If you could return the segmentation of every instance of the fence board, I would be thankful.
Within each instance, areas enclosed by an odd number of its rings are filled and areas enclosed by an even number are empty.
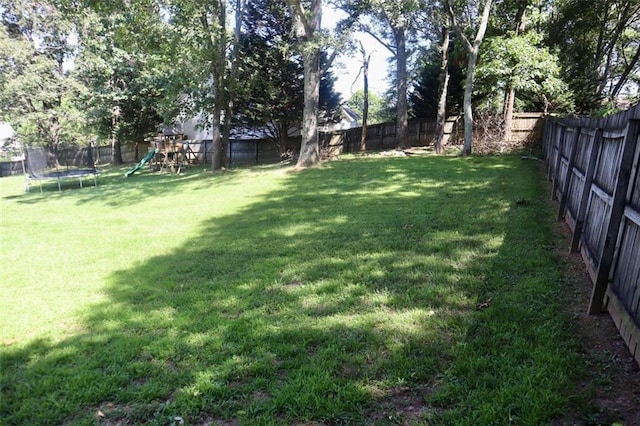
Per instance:
[[[589,205],[586,212],[586,216],[582,241],[583,248],[589,256],[589,261],[594,270],[591,271],[592,275],[598,267],[606,232],[605,225],[608,221],[610,211],[609,204],[612,198],[593,184],[590,193]]]
[[[570,216],[571,220],[575,224],[577,217],[581,199],[585,184],[586,176],[579,170],[576,168],[572,171],[571,182],[568,190],[567,199],[566,214]],[[575,230],[575,226],[574,225],[571,230]]]
[[[560,204],[558,212],[558,221],[565,217],[568,199],[570,196],[569,191],[574,173],[573,172],[575,165],[576,152],[577,152],[581,129],[578,128],[568,133],[568,139],[566,144],[569,148],[564,151],[567,156],[566,169],[563,174],[562,190],[560,198]]]
[[[621,114],[601,119],[577,118],[551,121],[544,124],[543,146],[548,177],[553,181],[552,198],[559,198],[560,206],[558,216],[564,218],[573,231],[571,251],[580,250],[589,270],[594,286],[589,307],[590,314],[599,313],[604,305],[614,320],[623,338],[636,358],[640,363],[640,209],[640,104]]]
[[[603,140],[595,178],[595,183],[601,188],[610,194],[613,192],[620,165],[620,157],[622,153],[622,148],[623,136],[617,135],[605,134],[603,136]]]
[[[638,136],[640,132],[640,120],[629,120],[626,127],[624,140],[620,149],[621,153],[615,156],[621,160],[615,169],[617,177],[614,190],[607,230],[602,249],[602,254],[599,263],[597,276],[595,280],[589,310],[592,314],[600,311],[602,307],[609,280],[609,275],[615,264],[615,249],[619,236],[619,230],[624,214],[631,174],[636,151]]]
[[[576,169],[585,174],[588,167],[590,157],[593,145],[593,143],[596,133],[596,129],[583,129],[580,134],[579,143],[580,149],[577,150],[576,157],[575,165]]]
[[[590,199],[590,193],[593,181],[595,170],[597,163],[597,153],[601,144],[602,138],[602,130],[598,129],[594,133],[590,151],[589,152],[589,164],[588,164],[581,198],[576,216],[576,220],[572,237],[571,247],[571,251],[575,252],[579,250],[579,245],[583,232],[585,221]]]

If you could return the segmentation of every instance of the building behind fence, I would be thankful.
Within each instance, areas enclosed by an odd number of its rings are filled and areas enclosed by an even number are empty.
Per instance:
[[[545,123],[543,143],[548,177],[553,183],[551,196],[559,202],[558,219],[565,219],[572,232],[571,250],[580,252],[586,264],[593,283],[593,289],[589,307],[590,314],[599,313],[604,308],[609,312],[636,360],[640,363],[640,122],[640,104],[625,112],[602,119],[548,119]]]

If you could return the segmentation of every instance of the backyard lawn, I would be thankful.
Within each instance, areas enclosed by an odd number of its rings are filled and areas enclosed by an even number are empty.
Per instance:
[[[296,173],[283,166],[268,166],[211,174],[206,167],[188,169],[180,176],[142,171],[124,180],[124,169],[105,169],[96,188],[65,181],[62,193],[54,182],[22,193],[23,177],[0,178],[0,287],[1,423],[6,424],[329,424],[545,424],[562,421],[567,415],[588,416],[589,389],[577,386],[584,374],[584,361],[565,305],[575,303],[565,285],[557,254],[561,243],[554,229],[554,213],[538,163],[514,156],[461,158],[418,155],[409,157],[349,157]]]

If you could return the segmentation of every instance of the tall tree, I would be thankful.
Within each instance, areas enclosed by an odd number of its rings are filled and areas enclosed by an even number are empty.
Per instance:
[[[577,108],[580,112],[588,113],[598,109],[603,100],[613,101],[627,84],[640,75],[640,0],[603,0],[589,3],[588,8],[581,0],[558,0],[555,5],[553,18],[549,26],[549,41],[552,47],[557,48],[563,65],[563,70],[575,95]]]
[[[528,32],[515,37],[510,32],[504,36],[495,36],[487,39],[481,54],[481,63],[478,67],[475,92],[482,101],[481,107],[493,113],[499,113],[504,112],[505,102],[505,95],[512,90],[518,94],[517,99],[520,105],[531,110],[543,110],[547,112],[571,112],[573,105],[570,91],[567,85],[561,78],[561,71],[557,56],[551,53],[548,48],[542,45],[542,36],[535,32]],[[514,104],[516,99],[514,95]]]
[[[492,4],[492,0],[482,0],[478,5],[477,13],[472,16],[466,16],[467,22],[471,23],[464,29],[460,22],[459,15],[455,12],[452,4],[453,0],[447,0],[448,10],[452,25],[465,48],[468,56],[467,69],[463,107],[464,113],[464,146],[461,154],[464,156],[470,155],[472,151],[473,135],[473,124],[472,97],[475,71],[480,49],[488,24]],[[466,30],[475,33],[472,41],[467,37]]]
[[[311,0],[306,7],[303,0],[287,0],[294,20],[294,30],[299,42],[302,53],[304,68],[304,104],[302,128],[302,138],[300,152],[297,163],[297,167],[307,167],[317,164],[320,160],[318,141],[318,121],[320,86],[322,71],[320,67],[320,53],[322,45],[320,37],[322,10],[322,0]]]
[[[513,81],[515,76],[512,75],[507,82],[503,112],[504,122],[504,129],[503,138],[505,142],[510,142],[512,131],[512,120],[513,116],[516,92],[515,85]],[[531,0],[517,0],[517,10],[515,16],[515,21],[513,31],[513,36],[516,37],[520,36],[524,32],[526,25],[526,18],[527,10],[530,6]]]
[[[340,105],[342,102],[341,94],[335,90],[335,84],[337,79],[330,67],[329,62],[331,60],[323,50],[320,56],[320,63],[322,75],[320,83],[319,104],[319,116],[325,123],[339,121],[340,119]]]
[[[228,77],[225,85],[226,93],[226,100],[224,116],[225,117],[223,130],[222,145],[223,149],[228,146],[230,135],[232,122],[232,118],[234,114],[234,105],[239,89],[239,82],[238,75],[239,71],[241,34],[243,20],[246,8],[247,0],[235,0],[234,15],[235,24],[233,34],[233,38],[231,54],[231,64]],[[222,156],[226,158],[226,153]]]
[[[442,39],[439,45],[434,43],[422,52],[416,78],[410,98],[412,113],[415,117],[434,119],[439,115],[443,106],[445,108],[441,115],[455,115],[461,113],[463,103],[465,74],[464,66],[466,59],[460,48],[456,49],[455,35],[448,31],[444,31],[441,27],[442,34],[440,35]],[[442,53],[443,41],[447,38],[445,32],[449,35],[449,42],[447,51]],[[441,89],[444,82],[445,72],[448,76],[447,91]],[[443,95],[447,97],[443,101]]]
[[[367,54],[363,44],[359,40],[359,49],[361,56],[360,62],[361,66],[354,80],[354,84],[362,73],[363,77],[362,102],[361,108],[362,126],[360,145],[360,151],[366,151],[366,146],[367,128],[369,112],[369,66],[371,57],[371,53]]]
[[[211,167],[214,172],[224,168],[227,159],[221,135],[222,113],[228,100],[226,93],[228,70],[228,50],[230,37],[227,31],[227,7],[226,0],[215,0],[204,2],[193,0],[167,0],[166,6],[173,31],[171,59],[174,65],[172,69],[172,91],[175,101],[179,101],[182,115],[201,116],[204,126],[210,128],[212,133],[213,151]]]
[[[78,138],[78,134],[74,132],[75,124],[80,124],[83,117],[71,101],[83,90],[70,72],[65,69],[65,61],[73,54],[74,48],[70,43],[74,25],[53,1],[44,1],[34,2],[22,0],[6,2],[0,8],[0,106],[0,119],[11,123],[23,142],[43,144],[53,150],[63,141],[70,141]]]
[[[459,78],[461,69],[457,60],[452,64],[450,58],[455,45],[452,41],[451,22],[447,8],[446,1],[430,1],[423,4],[417,17],[419,31],[425,39],[434,41],[424,53],[421,73],[411,98],[415,115],[429,117],[436,116],[435,143],[434,142],[436,153],[441,153],[443,149],[444,136],[447,114],[456,113],[462,103],[462,92],[457,89],[463,87]],[[439,39],[439,45],[434,42]]]
[[[291,30],[293,21],[289,9],[284,2],[275,2],[271,0],[251,1],[247,6],[241,38],[239,79],[244,83],[236,88],[237,102],[235,120],[242,125],[266,128],[269,137],[275,141],[282,154],[298,150],[289,144],[289,135],[299,131],[303,116],[304,102],[304,70],[301,53],[292,47],[296,42]],[[319,92],[319,118],[326,120],[332,119],[341,101],[334,89],[335,78],[329,70],[322,74]],[[320,56],[321,65],[326,68],[327,56],[323,52]]]
[[[362,2],[345,2],[343,9],[355,16],[365,15],[369,17],[369,20],[360,19],[359,28],[371,35],[393,55],[396,65],[396,73],[395,77],[397,102],[396,133],[397,145],[401,148],[408,148],[408,75],[407,66],[409,55],[407,43],[412,34],[414,17],[420,6],[420,2],[416,0],[369,0]]]
[[[301,56],[292,47],[295,43],[295,37],[292,33],[292,18],[287,5],[269,0],[250,1],[244,16],[239,57],[240,64],[238,79],[244,83],[236,88],[236,98],[235,118],[237,123],[250,127],[265,126],[268,134],[283,154],[290,149],[288,138],[302,121],[304,103],[303,86],[303,66]]]
[[[442,26],[442,40],[440,48],[441,56],[439,75],[439,95],[436,122],[435,151],[439,154],[442,153],[446,119],[446,103],[450,78],[448,52],[449,52],[450,32],[450,20],[447,16]]]
[[[155,2],[142,0],[132,3],[117,2],[101,3],[88,2],[76,14],[80,50],[75,62],[77,73],[90,91],[79,100],[87,109],[94,130],[98,135],[111,141],[112,161],[116,164],[122,163],[121,143],[126,142],[140,143],[147,137],[156,133],[162,121],[159,111],[159,104],[163,97],[163,89],[160,80],[163,70],[163,62],[158,58],[161,47],[157,42],[163,35],[160,11]]]

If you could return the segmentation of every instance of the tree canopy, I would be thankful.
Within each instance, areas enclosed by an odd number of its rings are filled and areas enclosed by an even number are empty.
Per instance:
[[[73,26],[70,16],[54,4],[16,0],[4,4],[0,9],[0,112],[0,120],[10,122],[24,143],[36,143],[48,146],[53,149],[62,141],[77,138],[80,134],[82,114],[75,106],[73,100],[83,91],[83,87],[75,80],[65,68],[65,62],[74,52],[75,47],[72,42]]]
[[[640,0],[603,0],[595,3],[578,0],[513,0],[473,2],[469,0],[395,1],[313,0],[217,0],[204,3],[193,0],[132,0],[128,1],[8,0],[0,8],[0,119],[12,125],[21,141],[54,147],[67,143],[85,143],[92,140],[111,144],[116,151],[120,143],[141,141],[162,124],[198,115],[214,134],[214,169],[224,168],[225,146],[220,128],[261,124],[273,128],[273,137],[284,141],[293,128],[302,129],[301,166],[317,163],[317,127],[341,102],[330,66],[336,54],[348,50],[343,47],[350,30],[367,30],[392,52],[397,65],[393,80],[400,146],[408,113],[404,100],[409,97],[415,116],[441,116],[442,106],[449,113],[459,113],[463,107],[470,126],[472,112],[480,109],[506,115],[512,110],[532,109],[560,113],[605,113],[640,99]],[[330,6],[340,9],[346,16],[333,31],[322,26],[322,15]],[[447,55],[442,55],[443,33],[447,36]],[[358,107],[358,96],[354,96],[352,107]],[[466,25],[477,20],[479,26]]]
[[[250,2],[244,15],[241,39],[239,80],[244,83],[236,89],[235,114],[234,118],[239,125],[265,127],[271,138],[275,140],[283,152],[289,150],[288,136],[300,130],[304,102],[303,59],[299,51],[294,48],[295,38],[291,31],[292,25],[292,17],[286,4],[267,0]],[[319,103],[319,111],[323,118],[333,118],[341,101],[340,95],[333,88],[335,78],[330,70],[323,74],[320,82]],[[326,60],[326,54],[321,54],[320,61],[324,64]]]

